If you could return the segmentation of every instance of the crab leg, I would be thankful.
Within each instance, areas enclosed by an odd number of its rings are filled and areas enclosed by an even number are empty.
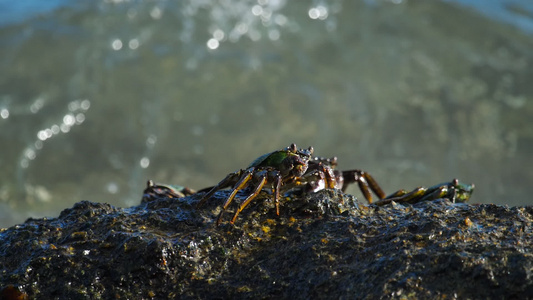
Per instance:
[[[325,175],[326,183],[326,187],[330,189],[332,189],[336,188],[336,184],[337,182],[333,173],[333,170],[329,168],[325,168],[324,166],[321,166],[321,170]]]
[[[322,157],[315,157],[312,163],[319,165],[317,167],[320,180],[325,179],[324,183],[326,188],[332,189],[337,188],[338,183],[339,183],[336,177],[333,169],[337,164],[337,157],[326,158]],[[324,174],[325,176],[321,175]]]
[[[419,188],[416,188],[412,191],[408,193],[405,193],[405,191],[401,190],[391,195],[384,199],[381,199],[374,203],[379,206],[380,206],[391,203],[393,201],[400,203],[408,203],[412,200],[420,197],[423,196],[427,189],[422,187],[417,187]]]
[[[373,198],[370,190],[372,190],[380,199],[384,199],[386,195],[371,175],[361,170],[352,170],[350,171],[343,171],[343,176],[345,181],[342,188],[343,193],[346,189],[348,184],[355,182],[357,182],[361,191],[369,203],[372,203]]]
[[[228,187],[232,185],[232,183],[242,176],[243,170],[242,170],[235,172],[228,175],[215,186],[211,188],[210,188],[209,192],[202,197],[199,201],[196,208],[200,208],[205,202],[208,199],[217,191]],[[203,189],[199,191],[198,192],[203,192],[203,191],[208,189]]]
[[[230,223],[233,224],[237,218],[240,212],[257,196],[262,189],[266,182],[267,175],[263,175],[261,178],[259,183],[251,194],[247,196],[247,197],[239,207],[236,211]],[[220,222],[220,215],[217,221],[217,226]]]
[[[246,187],[248,183],[252,177],[254,168],[250,168],[245,171],[245,175],[240,178],[240,179],[235,185],[230,195],[227,199],[222,208],[222,210],[219,215],[217,219],[217,227],[220,223],[221,219],[223,213],[234,199],[238,191],[241,190]]]
[[[364,173],[364,176],[367,181],[368,182],[370,187],[379,198],[382,199],[386,196],[385,192],[383,191],[379,185],[371,175],[367,173]]]
[[[279,171],[276,175],[276,183],[274,187],[274,194],[275,200],[274,198],[276,209],[276,213],[279,217],[279,205],[280,191],[282,180],[281,174],[280,176]]]
[[[226,210],[230,203],[232,202],[238,191],[243,189],[248,183],[252,177],[254,168],[250,168],[245,171],[245,175],[241,177],[239,181],[234,187],[231,193],[227,199],[223,206],[223,210]]]

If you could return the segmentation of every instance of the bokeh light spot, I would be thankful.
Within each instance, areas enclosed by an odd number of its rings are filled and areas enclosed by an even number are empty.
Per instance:
[[[68,114],[63,117],[63,123],[68,126],[73,126],[75,123],[75,118],[72,114]]]
[[[116,39],[112,41],[111,45],[112,49],[117,51],[121,49],[123,46],[123,44],[121,40],[120,39]]]
[[[33,113],[37,113],[44,105],[44,100],[43,98],[39,98],[35,100],[30,107],[30,111]]]
[[[80,124],[84,122],[85,118],[85,115],[82,113],[78,113],[75,118],[76,120],[76,124]]]
[[[114,182],[111,182],[107,184],[107,191],[112,194],[116,194],[119,190],[119,186]]]
[[[328,16],[328,11],[326,7],[319,5],[319,6],[309,9],[308,14],[311,19],[316,19],[325,20]]]
[[[279,40],[280,36],[280,32],[276,29],[272,29],[274,30],[270,30],[268,34],[269,38],[274,41]]]
[[[210,39],[209,39],[207,43],[207,47],[212,50],[214,50],[218,48],[219,46],[219,41],[217,39],[213,38],[212,38]]]
[[[3,119],[7,119],[9,116],[9,110],[5,108],[4,108],[0,110],[0,117]]]
[[[150,162],[150,161],[148,157],[145,157],[141,158],[140,162],[140,166],[143,168],[147,168],[149,166]]]
[[[260,16],[263,12],[263,8],[259,5],[256,5],[252,7],[252,14],[254,14],[256,16]]]
[[[90,101],[86,99],[82,101],[80,106],[82,106],[80,107],[84,110],[88,110],[90,107]]]
[[[224,31],[220,30],[222,29],[218,29],[213,32],[213,36],[216,40],[221,41],[224,39],[225,35]]]
[[[138,48],[140,44],[138,39],[131,39],[128,44],[129,48],[133,50],[137,49]]]
[[[158,7],[157,6],[155,7],[151,10],[150,15],[153,19],[160,19],[162,16],[162,10]]]

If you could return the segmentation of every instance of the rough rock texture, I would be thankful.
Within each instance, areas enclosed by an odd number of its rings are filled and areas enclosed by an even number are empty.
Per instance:
[[[286,298],[303,299],[326,298],[461,298],[533,298],[533,207],[509,207],[493,205],[452,204],[445,199],[405,206],[393,203],[382,207],[359,205],[354,197],[335,191],[323,191],[303,197],[282,200],[279,218],[270,200],[257,199],[241,213],[234,226],[228,223],[233,205],[224,216],[222,225],[217,227],[214,223],[226,192],[220,192],[199,211],[194,206],[199,196],[176,199],[158,199],[130,208],[121,209],[109,205],[83,201],[52,219],[30,219],[23,224],[0,230],[0,288],[2,297],[12,299],[23,297],[47,299],[172,298]]]

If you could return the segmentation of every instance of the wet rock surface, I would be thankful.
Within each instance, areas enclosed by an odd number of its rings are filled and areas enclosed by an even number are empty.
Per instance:
[[[177,199],[156,199],[131,208],[117,208],[110,205],[83,201],[52,219],[29,219],[24,223],[0,231],[0,286],[2,297],[13,299],[17,297],[70,299],[209,298],[379,298],[529,298],[533,297],[533,207],[509,207],[494,205],[454,204],[445,199],[408,205],[391,204],[380,207],[359,204],[353,196],[330,190],[305,196],[282,200],[278,218],[271,200],[259,199],[252,202],[239,216],[235,225],[229,225],[234,205],[224,214],[221,227],[214,225],[226,192],[218,192],[200,211],[194,208],[198,195]]]

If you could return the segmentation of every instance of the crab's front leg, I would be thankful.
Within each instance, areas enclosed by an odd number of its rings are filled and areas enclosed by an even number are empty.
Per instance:
[[[268,175],[264,174],[260,176],[259,181],[257,185],[254,189],[251,194],[249,194],[246,198],[241,204],[236,211],[230,223],[233,224],[242,210],[257,196],[262,189],[265,184],[267,180],[267,176]],[[217,221],[217,225],[219,225],[221,220],[219,215],[219,217]],[[225,205],[224,210],[227,209]],[[221,213],[220,215],[222,215],[222,211]]]
[[[343,171],[342,176],[344,180],[342,191],[344,192],[349,184],[357,182],[361,191],[369,203],[372,203],[373,199],[371,192],[372,190],[380,199],[384,199],[386,195],[385,194],[379,185],[372,176],[368,173],[364,171],[360,170],[350,170],[348,171]]]
[[[325,186],[323,187],[330,189],[340,188],[341,184],[340,176],[338,176],[334,173],[337,172],[332,168],[336,165],[337,157],[327,159],[321,158],[315,159],[319,162],[315,168],[321,178],[324,182]]]
[[[316,192],[323,189],[333,189],[342,188],[343,180],[341,173],[333,168],[337,165],[337,158],[335,157],[330,158],[318,157],[314,157],[309,163],[307,171],[304,175],[299,178],[293,186],[306,185],[305,190],[306,191]]]
[[[282,184],[282,177],[280,173],[276,171],[272,175],[272,177],[275,178],[274,191],[274,200],[276,209],[276,213],[279,217],[279,205],[280,191]]]
[[[226,200],[219,215],[217,219],[217,225],[219,225],[221,220],[222,215],[223,213],[234,199],[238,191],[242,190],[243,189],[247,186],[253,175],[254,169],[253,167],[252,167],[245,170],[239,180],[235,185],[231,193]]]
[[[269,171],[271,172],[264,171],[254,174],[254,180],[257,184],[252,192],[243,201],[236,211],[230,223],[234,224],[238,216],[243,209],[248,206],[251,201],[256,198],[263,188],[266,183],[270,181],[274,181],[274,186],[273,184],[274,192],[274,200],[276,207],[276,212],[279,216],[279,192],[282,182],[282,178],[281,174],[277,171]],[[219,219],[216,223],[219,224]]]

